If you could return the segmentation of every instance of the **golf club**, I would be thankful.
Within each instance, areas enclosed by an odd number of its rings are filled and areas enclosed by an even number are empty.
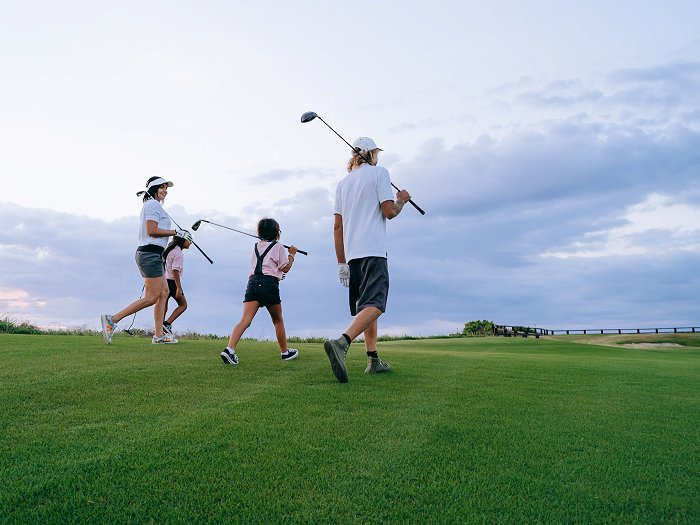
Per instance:
[[[191,242],[210,263],[213,264],[213,260],[192,240]],[[176,225],[178,229],[182,230],[183,229],[168,213],[163,210],[170,219]],[[146,193],[152,200],[152,197],[146,191],[140,191],[135,194],[138,196],[142,196]]]
[[[134,336],[134,333],[130,331],[135,321],[136,316],[138,312],[138,311],[133,314],[133,315],[131,323],[128,328],[124,329],[123,331],[130,336]],[[145,290],[145,283],[142,288],[141,295],[140,293],[139,299],[142,297]]]
[[[355,151],[370,165],[370,161],[359,151],[358,151],[338,133],[316,113],[312,111],[304,113],[301,117],[301,122],[306,123],[311,121],[317,118],[320,120],[344,142],[354,151]],[[416,204],[410,199],[409,202],[421,215],[425,215],[425,211],[423,210]],[[398,187],[392,182],[391,183],[392,187],[398,191],[400,191]]]
[[[209,221],[204,219],[197,220],[192,226],[192,230],[197,231],[203,222],[226,229],[249,236],[258,239],[262,239],[255,235],[242,231],[226,226]],[[297,252],[307,256],[309,254],[305,251],[298,249]],[[291,247],[283,244],[284,247],[288,249]]]

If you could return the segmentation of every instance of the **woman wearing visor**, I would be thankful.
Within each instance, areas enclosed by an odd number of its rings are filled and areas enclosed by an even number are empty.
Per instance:
[[[152,344],[172,344],[178,341],[170,334],[164,334],[163,322],[169,291],[164,274],[163,254],[170,236],[181,237],[191,241],[192,237],[188,231],[171,229],[171,220],[163,208],[162,204],[168,192],[168,188],[173,186],[172,182],[159,177],[151,177],[146,184],[146,191],[137,193],[143,196],[143,205],[140,216],[139,243],[135,257],[136,263],[144,280],[144,293],[142,298],[136,300],[115,314],[100,316],[105,342],[110,344],[117,324],[120,320],[154,304],[154,334]]]

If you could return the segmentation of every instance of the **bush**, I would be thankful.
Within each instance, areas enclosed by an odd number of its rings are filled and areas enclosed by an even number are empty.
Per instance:
[[[42,333],[42,330],[37,327],[26,322],[18,323],[6,316],[0,320],[0,333],[15,334],[29,334],[34,335]]]
[[[480,320],[472,321],[465,324],[462,335],[472,337],[477,336],[488,336],[493,334],[493,328],[494,324],[492,321]]]

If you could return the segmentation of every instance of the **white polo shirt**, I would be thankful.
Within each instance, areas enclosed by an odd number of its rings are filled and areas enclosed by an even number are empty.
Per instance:
[[[394,201],[394,196],[388,170],[380,166],[374,166],[367,164],[363,164],[343,177],[337,186],[334,212],[342,217],[344,250],[347,261],[367,257],[387,257],[386,226],[386,220],[381,211],[381,203],[387,201]]]
[[[143,205],[140,217],[139,242],[139,246],[149,245],[147,244],[162,246],[163,248],[167,247],[169,237],[152,237],[147,234],[146,224],[146,220],[152,220],[157,222],[159,228],[168,230],[172,228],[170,219],[164,210],[160,202],[154,199],[149,199]]]

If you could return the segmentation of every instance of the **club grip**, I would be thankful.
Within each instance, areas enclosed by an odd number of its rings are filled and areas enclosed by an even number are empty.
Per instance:
[[[416,204],[411,200],[409,198],[409,202],[421,215],[425,215],[425,211],[423,210]],[[397,191],[401,191],[400,190],[393,182],[391,184],[393,188],[397,190]]]
[[[422,209],[416,204],[411,200],[409,200],[409,202],[421,215],[425,215],[425,211]]]
[[[308,252],[298,249],[297,248],[297,253],[300,253],[304,255],[308,255]],[[286,248],[288,249],[291,247],[287,245],[282,245]]]

